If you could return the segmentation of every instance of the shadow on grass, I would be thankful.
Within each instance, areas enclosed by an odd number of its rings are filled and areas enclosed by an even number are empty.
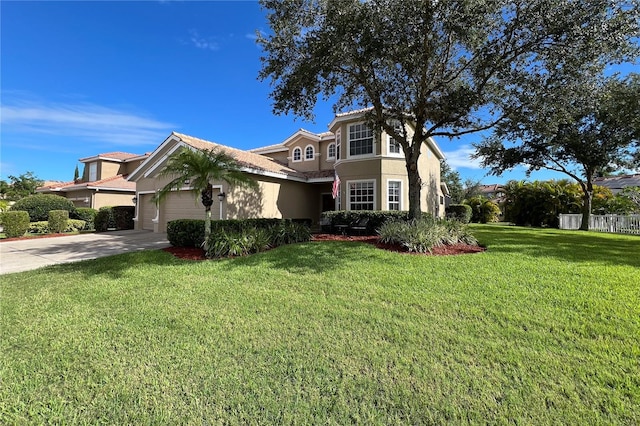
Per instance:
[[[625,265],[640,267],[640,237],[629,235],[623,235],[576,231],[566,231],[553,229],[525,228],[512,226],[492,225],[485,225],[472,228],[472,232],[480,242],[488,247],[489,252],[516,253],[534,257],[553,257],[570,262],[594,262],[609,265]]]
[[[368,244],[360,242],[328,241],[295,244],[283,246],[267,252],[236,259],[228,264],[229,267],[238,266],[258,266],[275,268],[285,270],[295,274],[318,273],[324,273],[328,270],[339,268],[346,264],[354,264],[354,262],[381,261],[380,251]]]

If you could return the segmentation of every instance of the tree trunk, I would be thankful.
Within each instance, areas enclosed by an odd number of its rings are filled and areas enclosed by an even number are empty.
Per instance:
[[[209,238],[211,231],[211,207],[213,203],[213,188],[211,184],[208,184],[206,188],[201,192],[201,201],[205,208],[205,239],[203,245],[205,250],[208,251],[209,242]]]
[[[414,161],[407,162],[408,181],[409,207],[409,219],[421,219],[421,192],[422,182],[417,165],[417,157]]]
[[[593,185],[590,179],[583,185],[583,198],[582,215],[582,219],[580,227],[580,230],[588,231],[592,206],[593,190]]]

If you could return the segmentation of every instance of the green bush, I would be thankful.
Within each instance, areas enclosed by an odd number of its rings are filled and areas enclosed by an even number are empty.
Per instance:
[[[48,215],[51,210],[65,210],[71,213],[75,210],[75,207],[71,201],[63,197],[50,194],[37,194],[19,200],[11,207],[11,211],[27,211],[32,222],[48,220]]]
[[[464,204],[453,204],[446,207],[446,218],[450,219],[454,219],[464,223],[470,223],[472,215],[472,210],[471,206]]]
[[[67,222],[67,226],[64,232],[77,232],[82,231],[87,229],[87,226],[85,221],[84,220],[74,219],[69,219]]]
[[[476,197],[473,197],[464,202],[471,207],[472,212],[471,221],[475,223],[485,223],[498,222],[501,213],[500,209],[495,202],[480,196]]]
[[[69,212],[65,210],[53,210],[49,212],[49,217],[48,224],[50,233],[60,233],[64,232],[67,228],[69,217]]]
[[[449,245],[461,243],[468,244],[477,245],[477,241],[469,232],[466,224],[456,220],[444,220],[425,217],[420,220],[404,221],[397,220],[388,222],[383,225],[379,232],[379,238],[381,242],[389,244],[396,244],[404,247],[407,251],[422,253],[431,252],[432,248],[444,245]]]
[[[2,224],[3,222],[4,232],[7,238],[19,237],[23,236],[28,229],[30,220],[29,215],[26,211],[9,211],[3,213]]]
[[[113,210],[113,215],[116,229],[121,230],[134,229],[134,224],[133,219],[135,216],[135,206],[116,206],[112,208]]]
[[[200,219],[179,219],[168,222],[167,227],[167,238],[172,246],[181,247],[202,247],[204,242],[205,229],[204,224],[205,221]]]
[[[96,209],[85,207],[79,207],[71,214],[71,218],[74,219],[81,220],[85,222],[85,226],[83,230],[94,230],[95,228],[94,224],[95,218],[98,212]]]
[[[111,228],[115,229],[115,220],[112,207],[101,207],[98,211],[95,217],[94,222],[94,227],[97,232],[104,232]]]
[[[48,234],[49,232],[49,225],[48,221],[39,221],[35,222],[30,222],[28,232],[31,234]]]

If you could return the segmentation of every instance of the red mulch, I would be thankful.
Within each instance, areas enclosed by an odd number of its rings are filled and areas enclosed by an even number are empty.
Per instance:
[[[409,254],[420,255],[429,255],[436,256],[449,255],[468,254],[482,252],[487,250],[483,247],[461,244],[451,245],[433,248],[431,253],[410,253],[400,246],[380,243],[376,236],[349,236],[329,234],[314,234],[311,241],[358,241],[374,245],[380,249]],[[178,258],[189,260],[205,260],[205,252],[200,248],[172,247],[163,249]]]

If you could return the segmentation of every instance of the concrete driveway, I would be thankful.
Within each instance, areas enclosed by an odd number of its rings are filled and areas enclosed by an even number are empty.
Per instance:
[[[160,249],[170,246],[166,234],[147,231],[127,230],[103,233],[87,234],[49,238],[38,238],[27,240],[0,242],[0,274],[5,274],[30,270],[45,266],[98,258],[128,252],[149,249]]]

